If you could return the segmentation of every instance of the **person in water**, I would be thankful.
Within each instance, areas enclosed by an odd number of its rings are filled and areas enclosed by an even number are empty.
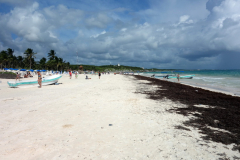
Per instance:
[[[42,77],[40,72],[38,70],[37,74],[38,72],[38,84],[40,85],[39,88],[43,87],[42,86]]]
[[[180,77],[178,73],[177,78],[179,82],[179,80]]]

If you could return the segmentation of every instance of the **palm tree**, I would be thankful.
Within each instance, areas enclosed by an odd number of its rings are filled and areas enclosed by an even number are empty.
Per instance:
[[[56,52],[54,50],[50,50],[50,52],[48,54],[49,60],[54,60],[54,59],[56,56]]]
[[[8,61],[8,56],[7,51],[4,51],[4,50],[0,52],[0,59],[1,69],[4,64],[6,69],[6,65]]]
[[[31,66],[32,58],[37,58],[33,55],[37,54],[38,53],[34,53],[33,50],[34,49],[29,48],[23,53],[26,54],[27,61],[28,59],[30,62],[30,68],[31,70]],[[33,60],[34,60],[35,59],[33,59]]]
[[[23,64],[23,57],[22,56],[18,56],[17,58],[17,62],[18,66],[19,67],[23,68],[24,67]]]
[[[61,66],[61,70],[62,72],[62,67],[64,63],[62,58],[59,58],[59,66]]]
[[[68,61],[66,64],[67,69],[69,69],[70,65],[70,63]]]
[[[13,68],[12,64],[14,60],[13,54],[14,52],[15,51],[10,48],[7,49],[8,61],[8,66],[11,67],[12,66]]]
[[[46,60],[47,60],[44,56],[41,60],[40,58],[39,64],[42,66],[40,67],[45,69],[46,64]]]
[[[55,57],[55,63],[57,67],[57,69],[58,71],[58,67],[61,66],[62,66],[63,60],[62,58]]]
[[[17,58],[14,54],[12,57],[12,68],[18,67],[17,66]]]
[[[9,56],[13,56],[14,50],[13,50],[10,48],[7,49],[7,53]]]

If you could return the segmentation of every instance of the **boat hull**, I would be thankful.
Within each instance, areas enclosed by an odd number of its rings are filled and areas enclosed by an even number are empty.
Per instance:
[[[38,85],[38,80],[36,79],[33,79],[31,80],[14,81],[9,81],[7,82],[10,88],[11,87],[15,87],[30,86],[38,86],[39,84]],[[62,76],[60,75],[53,75],[55,76],[50,76],[42,79],[42,85],[47,85],[57,83],[58,81]]]

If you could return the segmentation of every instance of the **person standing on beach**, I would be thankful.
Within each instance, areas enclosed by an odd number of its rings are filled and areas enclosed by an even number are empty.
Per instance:
[[[71,80],[72,77],[72,73],[70,69],[69,74]]]
[[[101,76],[101,72],[99,72],[99,80]]]
[[[43,87],[42,86],[42,77],[40,72],[38,70],[37,74],[38,72],[38,84],[40,85],[39,88]]]
[[[75,76],[76,80],[78,76],[78,72],[76,71],[75,71]]]
[[[179,73],[177,76],[178,81],[179,83],[179,77],[180,79]]]

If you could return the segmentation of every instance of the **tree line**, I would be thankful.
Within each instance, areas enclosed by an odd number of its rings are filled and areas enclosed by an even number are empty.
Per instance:
[[[55,70],[65,70],[69,69],[70,65],[70,63],[63,60],[64,59],[57,56],[56,57],[56,53],[54,50],[50,50],[47,58],[43,57],[38,61],[35,60],[36,56],[34,55],[38,54],[32,50],[34,49],[29,48],[24,52],[24,56],[18,56],[14,55],[14,50],[10,48],[6,49],[8,50],[2,50],[0,53],[0,64],[2,69],[5,68],[15,68],[20,69],[18,68],[31,69],[36,69]]]
[[[143,71],[143,69],[139,67],[128,66],[120,65],[122,66],[114,65],[105,65],[99,66],[91,65],[87,65],[81,64],[81,67],[82,65],[84,71],[102,71],[100,72],[105,71]],[[70,68],[73,70],[78,70],[79,65],[70,65]]]

